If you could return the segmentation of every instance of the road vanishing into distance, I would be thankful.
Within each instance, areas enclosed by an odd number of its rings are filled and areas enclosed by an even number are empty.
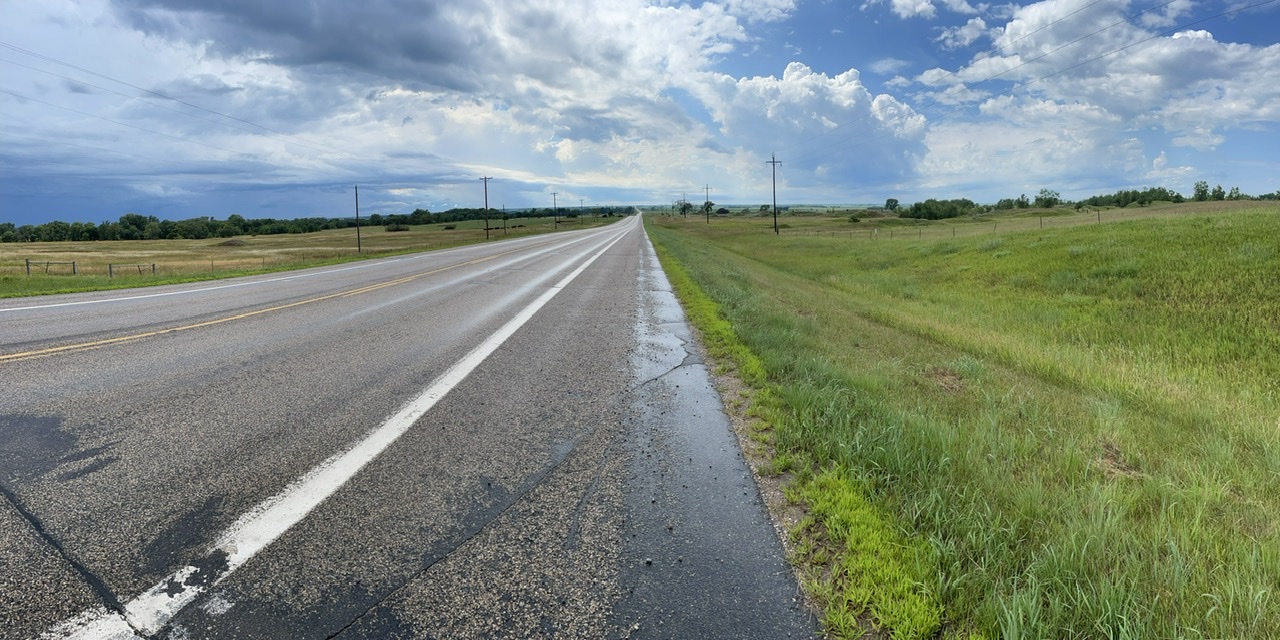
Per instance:
[[[604,227],[280,274],[149,289],[0,300],[0,638],[812,638],[816,631],[668,283],[636,215]]]

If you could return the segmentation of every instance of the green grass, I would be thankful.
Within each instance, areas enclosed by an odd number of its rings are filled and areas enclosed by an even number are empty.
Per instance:
[[[362,253],[357,253],[356,229],[331,230],[305,234],[287,234],[194,240],[157,240],[27,243],[0,243],[0,298],[113,289],[197,281],[296,269],[485,242],[484,220],[415,226],[406,231],[388,232],[382,226],[361,229]],[[522,218],[508,220],[509,227],[504,233],[501,220],[491,220],[490,241],[551,232],[557,229],[552,218]],[[558,230],[564,231],[603,225],[617,219],[590,216],[574,219],[562,218]],[[46,274],[44,262],[73,262],[79,274],[71,275],[71,265],[50,265]],[[26,259],[33,263],[31,276],[26,274]],[[109,277],[108,264],[115,264],[114,277]]]
[[[971,635],[1018,638],[1280,638],[1280,246],[1280,209],[1237,205],[1232,209],[1167,208],[1127,221],[979,235],[881,241],[826,235],[781,236],[762,232],[760,220],[719,220],[708,226],[649,216],[650,232],[668,260],[678,262],[729,335],[761,366],[762,407],[778,457],[774,467],[796,471],[795,496],[811,508],[802,563],[829,552],[827,570],[806,582],[824,606],[824,623],[839,637],[858,637],[849,616],[867,615],[898,638]],[[863,530],[872,550],[837,542],[839,530]],[[873,589],[837,576],[875,576]],[[824,224],[851,226],[845,217]],[[881,554],[885,546],[910,552]]]

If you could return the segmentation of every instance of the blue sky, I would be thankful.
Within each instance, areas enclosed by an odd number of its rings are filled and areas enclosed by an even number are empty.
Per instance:
[[[768,158],[776,153],[781,203],[867,203],[957,197],[987,202],[1050,188],[1071,199],[1128,188],[1162,186],[1186,193],[1201,179],[1254,194],[1280,190],[1280,3],[1275,0],[1064,0],[1007,4],[954,0],[724,0],[694,4],[638,0],[494,0],[261,2],[257,0],[53,0],[8,3],[0,33],[0,222],[110,221],[129,211],[166,218],[339,216],[352,214],[351,185],[360,184],[362,213],[482,205],[481,176],[488,176],[491,206],[548,207],[556,191],[561,204],[667,203],[687,192],[693,200],[710,184],[712,201],[761,204],[770,198]]]

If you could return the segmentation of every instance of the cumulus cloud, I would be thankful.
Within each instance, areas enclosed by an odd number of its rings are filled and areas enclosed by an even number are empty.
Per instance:
[[[957,49],[969,46],[982,37],[988,35],[989,30],[984,20],[979,17],[971,18],[966,24],[958,27],[944,28],[936,40],[946,49]]]
[[[1132,20],[1127,18],[1128,1],[1047,0],[1018,8],[1006,25],[995,30],[999,54],[979,57],[955,70],[933,69],[915,78],[925,87],[919,99],[949,105],[978,105],[980,117],[962,123],[935,123],[928,136],[929,153],[920,170],[934,181],[961,180],[965,172],[980,167],[1046,176],[1110,170],[1122,175],[1176,178],[1191,169],[1155,165],[1144,159],[1142,138],[1157,136],[1173,145],[1209,152],[1225,143],[1225,132],[1280,120],[1280,45],[1260,46],[1219,42],[1207,31],[1186,31],[1162,36],[1155,30],[1189,11],[1188,3],[1176,2]],[[959,30],[945,30],[940,41],[945,47],[963,41]]]
[[[900,180],[909,176],[922,152],[925,119],[908,105],[891,96],[873,94],[862,84],[859,72],[852,69],[834,76],[816,72],[802,63],[791,62],[780,76],[736,78],[721,75],[708,84],[703,99],[726,135],[772,141],[769,147],[757,151],[756,160],[766,159],[765,152],[774,151],[790,165],[813,171],[819,182],[858,180]]]
[[[904,19],[917,18],[933,19],[938,16],[938,6],[931,0],[866,0],[860,7],[864,11],[877,4],[888,3],[891,11],[895,16]],[[939,0],[941,6],[951,12],[960,14],[975,15],[987,11],[990,6],[984,3],[975,7],[966,0]]]
[[[222,189],[235,182],[265,184],[275,180],[340,180],[375,173],[387,182],[387,193],[432,193],[437,207],[456,203],[471,188],[470,172],[493,171],[534,191],[579,180],[604,180],[596,188],[637,186],[647,177],[660,190],[671,157],[705,158],[706,152],[728,156],[750,143],[708,128],[668,97],[668,91],[696,83],[718,59],[750,40],[748,26],[784,19],[795,9],[795,0],[727,0],[690,5],[646,0],[535,0],[514,4],[493,0],[449,0],[420,4],[386,0],[362,2],[261,3],[255,0],[92,0],[78,7],[48,7],[28,22],[94,26],[93,34],[112,33],[112,59],[155,58],[125,69],[102,69],[164,94],[238,119],[198,112],[199,118],[163,111],[145,102],[122,103],[118,96],[100,102],[106,110],[178,139],[145,139],[153,157],[223,162]],[[166,178],[173,184],[198,184],[190,173]],[[671,181],[683,183],[691,171],[672,170]],[[93,125],[79,122],[61,131],[92,131]],[[110,160],[103,157],[93,171],[105,175]],[[379,159],[397,156],[394,169]],[[79,91],[79,83],[68,83],[64,91]],[[148,172],[140,160],[132,170]],[[46,20],[52,10],[66,15]]]

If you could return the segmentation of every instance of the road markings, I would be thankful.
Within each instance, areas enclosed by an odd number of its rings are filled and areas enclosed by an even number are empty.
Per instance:
[[[112,345],[136,341],[152,337],[212,326],[245,319],[264,314],[337,298],[349,297],[412,281],[453,269],[478,264],[528,250],[532,247],[521,248],[463,262],[377,284],[363,286],[350,290],[228,316],[191,324],[105,339],[0,355],[0,363],[25,360],[54,355],[92,350]],[[120,298],[112,300],[127,300],[151,296],[135,296],[128,298]],[[44,308],[62,305],[46,305],[42,307],[23,307],[22,309]],[[207,291],[226,287],[210,287],[197,291]],[[287,280],[290,278],[280,278],[271,281]]]
[[[124,605],[123,613],[102,607],[86,611],[46,632],[41,638],[76,640],[134,640],[157,633],[191,602],[215,586],[301,520],[408,430],[420,418],[462,381],[551,300],[608,250],[634,229],[634,224],[618,234],[576,268],[536,299],[437,378],[428,388],[350,448],[325,460],[291,483],[281,492],[265,500],[245,514],[220,535],[208,553],[194,564],[182,568]]]

